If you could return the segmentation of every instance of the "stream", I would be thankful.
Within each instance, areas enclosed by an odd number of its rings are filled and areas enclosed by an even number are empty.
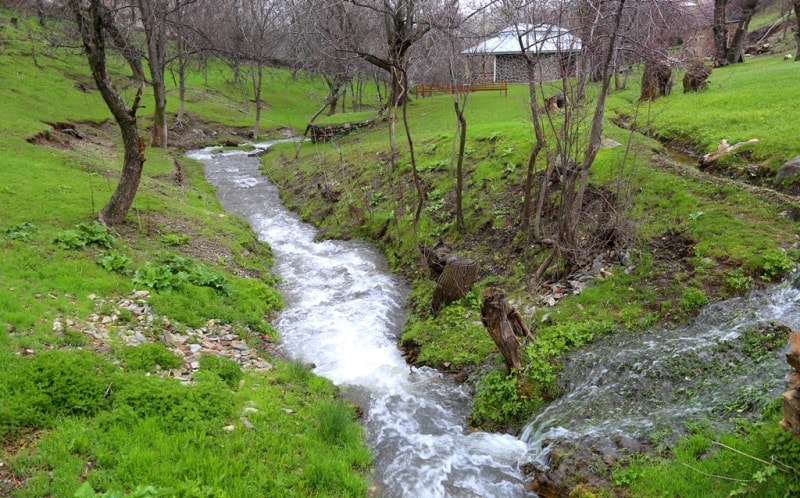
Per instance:
[[[629,437],[642,440],[655,434],[672,441],[689,424],[710,425],[716,429],[730,428],[730,419],[754,414],[778,398],[787,387],[785,378],[791,369],[785,362],[785,353],[789,351],[787,327],[793,331],[800,329],[800,292],[787,281],[779,285],[708,305],[690,324],[673,328],[657,328],[638,333],[618,334],[598,341],[567,357],[562,380],[565,394],[533,416],[521,435],[541,461],[550,440],[584,441],[599,438]]]
[[[281,204],[277,187],[259,172],[259,159],[243,151],[225,151],[213,148],[190,152],[188,156],[203,162],[207,180],[215,187],[224,209],[245,219],[260,239],[271,246],[275,261],[273,272],[281,278],[286,307],[272,324],[280,331],[282,351],[291,358],[315,365],[314,372],[333,381],[362,407],[368,440],[374,455],[374,483],[378,497],[430,497],[499,498],[528,496],[519,464],[527,453],[527,445],[515,436],[469,431],[465,424],[471,395],[450,377],[432,369],[409,367],[396,344],[405,318],[406,285],[388,271],[381,254],[366,243],[347,241],[314,241],[316,231]],[[271,143],[257,144],[257,148],[268,148]]]
[[[315,241],[315,229],[282,206],[277,187],[259,172],[259,160],[251,153],[210,148],[188,153],[205,164],[206,179],[217,188],[217,194],[225,210],[246,219],[260,239],[271,245],[286,307],[274,323],[281,336],[281,351],[291,358],[314,365],[314,372],[333,381],[364,410],[363,422],[374,457],[375,496],[388,497],[530,497],[519,464],[532,462],[540,469],[546,468],[552,442],[624,437],[643,440],[657,433],[678,436],[688,423],[701,423],[724,429],[731,417],[754,412],[778,397],[786,387],[785,338],[769,339],[781,325],[800,330],[800,292],[787,283],[707,306],[690,325],[617,335],[599,340],[566,358],[561,397],[532,416],[521,437],[469,431],[465,424],[471,397],[464,387],[434,369],[409,367],[396,344],[404,321],[407,290],[403,282],[388,272],[381,254],[367,243],[348,241]],[[257,149],[267,149],[271,143],[256,144]]]

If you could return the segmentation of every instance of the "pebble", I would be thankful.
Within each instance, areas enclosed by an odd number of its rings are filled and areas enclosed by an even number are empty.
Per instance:
[[[258,356],[258,351],[250,346],[236,334],[232,333],[231,325],[210,319],[203,328],[196,329],[181,327],[178,333],[168,318],[155,315],[146,300],[150,295],[149,291],[141,290],[119,299],[115,302],[93,295],[88,296],[94,303],[95,309],[84,321],[58,318],[53,321],[53,332],[63,332],[66,323],[71,328],[79,330],[91,338],[94,350],[99,352],[108,351],[119,341],[132,346],[156,341],[159,336],[163,344],[174,353],[184,358],[184,367],[180,369],[158,372],[159,375],[174,377],[185,383],[192,383],[194,376],[194,372],[199,369],[199,357],[203,354],[213,354],[235,360],[242,368],[257,370],[269,370],[273,368],[272,364]],[[130,320],[125,323],[117,323],[120,309],[128,310],[134,319]]]

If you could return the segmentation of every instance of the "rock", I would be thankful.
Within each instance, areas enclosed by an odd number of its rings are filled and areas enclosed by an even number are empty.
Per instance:
[[[602,139],[601,142],[601,147],[608,148],[612,148],[620,146],[621,144],[612,139]]]
[[[234,349],[238,351],[247,351],[249,350],[249,346],[245,343],[242,341],[235,340],[237,341],[232,341],[231,346]]]
[[[255,426],[251,423],[247,417],[241,417],[241,421],[243,425],[246,429],[251,430],[255,429]]]
[[[134,293],[130,296],[134,299],[143,299],[149,297],[149,291],[145,290],[141,290],[139,291],[134,291]]]
[[[794,183],[800,179],[800,155],[798,155],[784,163],[778,170],[774,180],[774,184],[778,185],[786,183]]]
[[[615,442],[619,449],[623,451],[628,455],[633,454],[637,454],[641,452],[643,447],[638,441],[626,435],[622,435],[617,438]]]

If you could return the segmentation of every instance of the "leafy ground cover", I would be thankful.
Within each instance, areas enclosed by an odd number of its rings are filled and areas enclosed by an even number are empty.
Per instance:
[[[225,214],[198,164],[184,159],[180,149],[148,149],[142,184],[126,223],[109,230],[93,221],[113,189],[121,163],[118,133],[79,54],[47,45],[33,22],[10,23],[14,12],[0,11],[0,220],[0,496],[365,496],[370,457],[354,407],[340,400],[335,386],[298,365],[272,358],[268,346],[278,337],[268,320],[283,305],[271,274],[271,249],[258,241],[243,221]],[[226,67],[212,64],[205,74],[192,74],[185,122],[170,131],[172,143],[183,147],[240,141],[252,123],[252,103],[232,81]],[[221,322],[264,357],[260,371],[243,371],[239,364],[224,357],[202,357],[192,383],[183,383],[167,374],[184,362],[158,341],[161,337],[208,325]],[[282,72],[272,75],[267,96],[272,107],[264,113],[270,130],[299,127],[310,110],[303,107],[308,95],[323,89],[317,83]],[[147,305],[156,327],[144,327],[132,313],[108,305],[140,289],[149,290]],[[141,330],[145,343],[133,348],[122,339],[131,330]],[[119,85],[125,86],[124,65],[113,61]],[[92,324],[101,324],[109,337],[98,343]],[[177,105],[177,89],[169,90],[172,113]],[[141,117],[143,135],[150,116]]]

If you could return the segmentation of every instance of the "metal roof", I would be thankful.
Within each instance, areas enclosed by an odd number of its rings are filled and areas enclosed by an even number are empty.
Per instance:
[[[462,52],[468,55],[490,54],[494,55],[507,54],[521,54],[520,39],[525,46],[527,51],[535,54],[565,52],[574,52],[582,50],[582,42],[580,38],[572,34],[568,29],[550,24],[543,23],[538,25],[522,24],[511,26],[501,31],[498,35]]]

